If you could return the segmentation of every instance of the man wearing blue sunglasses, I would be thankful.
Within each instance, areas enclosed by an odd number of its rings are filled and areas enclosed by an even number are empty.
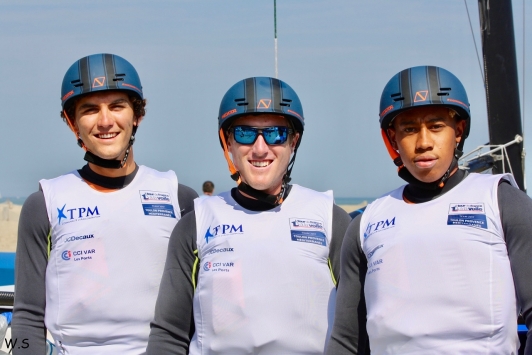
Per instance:
[[[181,220],[173,231],[147,350],[149,354],[323,354],[332,323],[336,292],[335,286],[339,271],[339,250],[350,219],[346,212],[334,204],[332,192],[321,193],[296,185],[290,185],[290,175],[303,132],[304,118],[301,103],[295,91],[283,81],[267,77],[256,77],[243,80],[231,87],[222,100],[218,118],[219,138],[232,176],[238,187],[218,195],[195,201],[195,211]]]

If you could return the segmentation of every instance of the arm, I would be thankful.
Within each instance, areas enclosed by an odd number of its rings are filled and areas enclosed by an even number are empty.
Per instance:
[[[331,336],[326,351],[326,355],[362,354],[369,353],[369,345],[366,332],[366,310],[364,298],[364,283],[367,270],[367,261],[360,245],[360,222],[361,216],[359,215],[350,223],[344,238],[341,250],[341,263],[340,280],[337,291],[335,318]]]
[[[12,327],[12,339],[20,345],[25,338],[28,345],[25,349],[15,345],[12,353],[17,355],[28,354],[44,354],[46,350],[46,331],[44,320],[46,297],[45,279],[48,257],[47,249],[48,237],[51,228],[49,223],[43,192],[39,191],[30,195],[23,205],[19,221],[18,236],[16,255],[15,276],[15,298]]]
[[[342,243],[344,238],[345,232],[351,221],[351,219],[347,213],[340,207],[336,205],[333,205],[332,220],[332,236],[330,246],[329,254],[329,258],[331,265],[333,274],[336,281],[335,284],[337,285],[340,275],[340,260]]]
[[[520,309],[529,330],[527,336],[525,355],[532,355],[532,284],[530,281],[532,274],[532,200],[523,192],[502,181],[498,189],[499,208],[501,215],[501,219],[509,256],[518,302],[518,311]]]
[[[181,211],[181,217],[190,212],[194,210],[194,204],[193,200],[198,197],[197,193],[191,188],[185,185],[178,183],[178,201]]]
[[[186,215],[178,222],[171,235],[168,247],[167,257],[155,309],[155,315],[152,323],[147,350],[147,355],[180,354],[188,354],[189,343],[194,332],[193,303],[194,290],[193,283],[193,270],[196,259],[196,225],[195,212]]]

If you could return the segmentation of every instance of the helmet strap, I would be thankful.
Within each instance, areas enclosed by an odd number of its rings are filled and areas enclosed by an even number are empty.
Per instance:
[[[433,182],[427,183],[421,181],[416,178],[403,166],[399,168],[398,172],[398,176],[410,184],[416,187],[428,190],[434,190],[443,188],[454,170],[458,167],[458,160],[454,157],[448,169],[441,178]]]

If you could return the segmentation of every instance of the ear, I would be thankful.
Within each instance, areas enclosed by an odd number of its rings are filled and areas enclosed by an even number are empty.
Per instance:
[[[460,143],[461,140],[465,130],[466,124],[466,120],[461,119],[456,122],[455,135],[456,143]]]
[[[300,138],[300,133],[298,132],[296,132],[293,139],[292,138],[291,147],[292,152],[293,152]]]
[[[137,126],[138,127],[143,119],[144,117],[145,116],[141,116],[137,118],[134,118],[134,123],[133,121],[134,126]]]
[[[397,144],[395,139],[396,135],[395,129],[391,128],[387,128],[387,130],[386,130],[390,143],[393,148],[393,149],[398,150]]]

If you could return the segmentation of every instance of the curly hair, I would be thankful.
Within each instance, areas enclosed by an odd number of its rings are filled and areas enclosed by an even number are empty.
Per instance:
[[[128,95],[129,99],[132,104],[132,106],[135,118],[139,118],[145,116],[146,112],[145,107],[147,103],[147,99],[141,99],[135,95]],[[67,118],[64,113],[65,111],[69,119],[71,120],[75,119],[75,111],[76,105],[80,98],[76,98],[68,102],[63,111],[60,112],[60,115],[64,122],[67,123],[66,120]],[[73,123],[75,122],[70,122]]]

